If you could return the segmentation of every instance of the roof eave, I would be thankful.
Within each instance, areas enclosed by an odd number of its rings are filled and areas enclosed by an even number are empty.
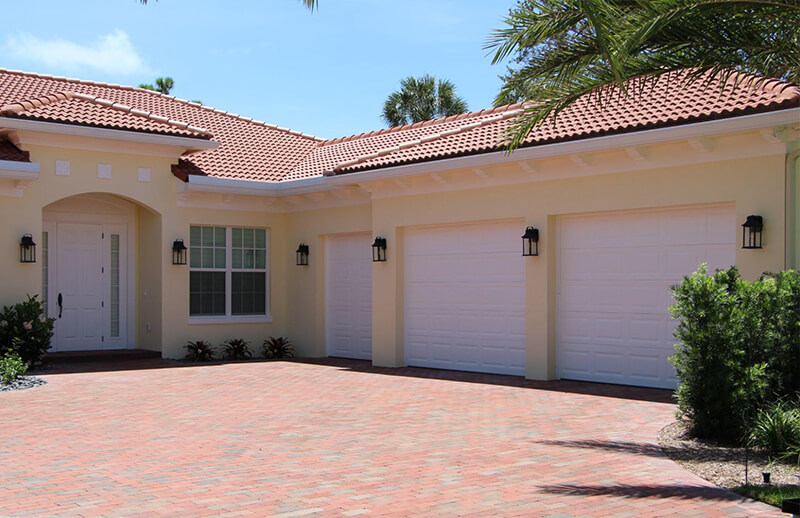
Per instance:
[[[0,128],[14,130],[92,138],[107,140],[132,142],[144,144],[150,144],[181,148],[185,149],[186,153],[201,151],[212,150],[219,147],[219,142],[210,139],[187,137],[171,135],[95,127],[6,117],[0,117]]]
[[[349,184],[385,178],[391,178],[444,171],[492,164],[561,156],[583,152],[593,152],[626,147],[689,139],[705,136],[754,130],[786,125],[797,125],[800,120],[800,107],[767,112],[651,129],[573,140],[520,148],[509,154],[506,150],[481,152],[460,156],[434,159],[356,171],[335,173],[329,171],[323,172],[326,183],[335,184]]]

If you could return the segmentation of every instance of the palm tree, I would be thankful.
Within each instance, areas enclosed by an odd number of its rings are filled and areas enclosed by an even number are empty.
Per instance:
[[[163,94],[169,94],[174,86],[174,80],[170,77],[159,77],[155,79],[155,85],[151,84],[140,84],[139,87],[150,90],[157,91]]]
[[[391,127],[463,113],[467,111],[467,103],[455,93],[455,86],[449,80],[438,80],[434,77],[427,74],[419,78],[409,77],[401,80],[401,89],[390,94],[384,104],[382,115],[383,120]]]
[[[723,84],[745,80],[742,72],[800,82],[800,0],[521,0],[505,20],[505,27],[492,33],[485,47],[494,53],[493,64],[511,58],[513,62],[495,102],[499,104],[521,100],[535,100],[516,121],[508,137],[510,150],[518,147],[534,127],[548,117],[557,117],[558,112],[588,93],[598,102],[613,92],[628,95],[629,80],[642,75],[650,76],[653,81],[667,80],[685,84],[717,78]]]

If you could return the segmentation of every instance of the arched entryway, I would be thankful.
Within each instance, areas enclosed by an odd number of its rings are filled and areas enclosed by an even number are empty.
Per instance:
[[[136,288],[139,257],[137,257],[138,223],[144,210],[136,204],[120,197],[103,193],[89,193],[69,197],[50,204],[43,209],[42,260],[42,287],[48,316],[56,319],[51,352],[82,351],[93,351],[137,348],[137,313]]]

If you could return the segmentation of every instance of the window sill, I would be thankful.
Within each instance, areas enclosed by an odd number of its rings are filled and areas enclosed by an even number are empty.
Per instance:
[[[189,325],[216,324],[240,324],[263,323],[270,323],[273,321],[270,315],[263,316],[253,315],[246,315],[242,316],[197,316],[189,317]]]

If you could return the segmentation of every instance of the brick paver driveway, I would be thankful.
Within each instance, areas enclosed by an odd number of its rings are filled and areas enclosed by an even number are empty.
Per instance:
[[[186,367],[170,362],[152,361],[136,370],[46,374],[48,385],[27,391],[0,394],[0,516],[269,516],[515,516],[538,517],[601,516],[782,516],[776,510],[711,486],[663,457],[654,442],[658,430],[673,419],[674,406],[663,402],[666,393],[578,383],[533,383],[514,378],[413,369],[384,370],[346,361],[250,363]]]

